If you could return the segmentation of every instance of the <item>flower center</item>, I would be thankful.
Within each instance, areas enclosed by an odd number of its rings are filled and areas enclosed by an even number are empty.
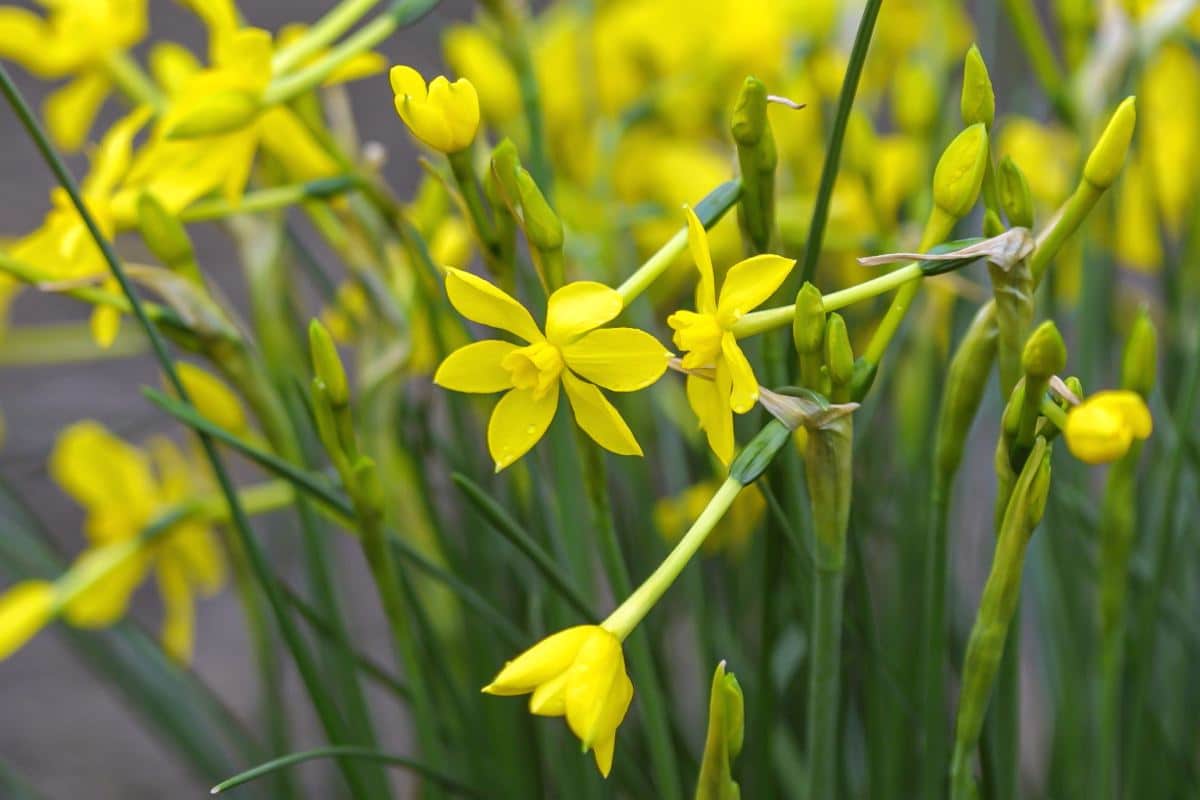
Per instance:
[[[541,399],[551,387],[555,385],[563,369],[564,363],[561,353],[557,347],[547,342],[539,342],[514,350],[504,357],[500,365],[511,373],[514,386],[520,389],[533,389],[535,399]]]
[[[681,350],[685,352],[681,365],[687,369],[714,366],[721,352],[721,341],[725,332],[714,315],[682,310],[674,313],[667,320],[669,325],[674,331],[673,342]]]

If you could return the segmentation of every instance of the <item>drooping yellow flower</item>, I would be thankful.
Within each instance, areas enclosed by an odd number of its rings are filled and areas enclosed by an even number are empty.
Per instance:
[[[114,436],[98,423],[87,421],[68,427],[59,438],[50,460],[50,475],[86,509],[84,532],[91,544],[57,582],[29,581],[16,585],[0,601],[0,658],[16,649],[58,614],[79,627],[103,627],[115,623],[125,612],[134,591],[153,570],[165,608],[162,637],[165,650],[179,661],[189,661],[193,646],[193,594],[213,594],[224,581],[224,561],[212,533],[204,520],[185,516],[151,539],[142,537],[155,520],[193,496],[193,483],[187,463],[176,447],[165,439],[153,440],[148,454]]]
[[[414,135],[428,146],[445,154],[461,152],[471,145],[478,128],[480,119],[479,98],[472,83],[463,77],[451,83],[445,76],[437,76],[427,86],[423,77],[412,67],[400,65],[392,67],[389,75],[394,94],[397,113]]]
[[[465,346],[451,353],[438,368],[433,382],[455,391],[475,393],[505,392],[493,411],[488,428],[488,445],[498,471],[510,465],[530,450],[548,429],[558,405],[560,387],[565,390],[578,426],[602,447],[622,455],[642,455],[642,450],[616,408],[604,397],[599,387],[620,392],[636,391],[652,384],[665,372],[670,354],[649,334],[635,328],[600,328],[619,314],[624,306],[619,293],[601,283],[583,281],[571,283],[553,292],[548,302],[544,335],[526,309],[516,300],[486,280],[465,271],[449,268],[446,272],[446,290],[451,303],[466,319],[511,333],[527,343],[523,346],[500,340],[482,340]]]
[[[49,95],[42,107],[49,133],[59,147],[69,151],[78,150],[84,143],[98,112],[112,90],[114,70],[121,68],[115,61],[143,38],[147,27],[146,0],[40,0],[48,12],[44,18],[19,7],[0,6],[0,59],[13,60],[40,78],[53,79],[72,77],[69,82]]]
[[[581,741],[585,752],[591,749],[598,769],[605,778],[611,770],[617,729],[624,718],[633,696],[633,685],[626,672],[621,641],[614,633],[599,625],[582,625],[566,629],[548,637],[506,664],[493,681],[482,690],[486,693],[501,696],[531,695],[529,706],[531,713],[544,716],[564,716],[571,730]]]
[[[713,267],[704,228],[690,207],[687,213],[689,248],[700,274],[695,294],[696,311],[679,310],[668,317],[668,324],[675,330],[674,343],[685,352],[681,363],[685,369],[712,369],[711,378],[689,373],[686,386],[689,403],[699,419],[711,449],[725,465],[731,462],[734,450],[733,413],[743,414],[752,409],[758,398],[758,385],[752,367],[738,344],[732,329],[739,318],[767,300],[781,285],[794,265],[794,260],[775,255],[753,256],[731,267],[726,274],[719,295],[716,291]]]
[[[1127,452],[1134,441],[1148,439],[1153,427],[1151,415],[1142,397],[1135,392],[1124,390],[1099,391],[1068,411],[1064,435],[1071,453],[1086,463],[1095,464],[1109,463],[1120,458]]]

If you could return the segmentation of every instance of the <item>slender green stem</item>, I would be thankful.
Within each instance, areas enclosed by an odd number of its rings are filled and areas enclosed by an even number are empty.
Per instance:
[[[220,197],[216,197],[198,201],[181,212],[178,217],[182,222],[189,223],[222,219],[238,214],[245,214],[282,209],[308,201],[335,196],[356,189],[356,180],[351,176],[339,176],[331,178],[268,188],[246,194],[236,204]]]
[[[144,104],[150,106],[156,114],[161,114],[167,103],[159,89],[142,69],[126,52],[118,51],[109,54],[104,60],[105,70],[112,81],[134,104]]]
[[[920,679],[922,683],[920,702],[924,748],[919,762],[920,796],[926,800],[939,800],[945,793],[945,763],[947,747],[948,721],[945,709],[945,673],[949,634],[947,618],[948,570],[948,524],[951,478],[938,472],[933,478],[931,490],[930,531],[925,544],[925,579],[923,583],[923,647],[921,653]]]
[[[811,281],[814,277],[817,261],[821,252],[831,199],[839,168],[842,149],[846,130],[877,18],[882,5],[882,0],[868,0],[860,21],[843,80],[839,99],[812,214],[800,277],[801,282]]]
[[[635,633],[620,616],[615,624],[611,616],[603,625],[619,637],[627,636],[626,645],[634,680],[639,690],[644,711],[644,721],[658,797],[673,800],[683,797],[664,693],[654,666],[648,637],[639,631]],[[620,597],[630,597],[632,590],[630,578],[616,531],[609,499],[604,456],[599,446],[581,436],[580,441],[583,459],[585,487],[591,507],[603,565],[614,594]]]
[[[477,236],[485,251],[494,257],[499,253],[499,236],[491,212],[486,205],[472,159],[470,149],[447,155],[449,163]]]
[[[448,790],[463,796],[484,798],[482,793],[452,777],[433,768],[412,759],[382,752],[368,748],[349,746],[335,746],[319,748],[291,754],[259,765],[219,783],[209,791],[214,795],[244,784],[275,771],[314,759],[331,758],[339,761],[356,759],[374,761],[412,771]]]
[[[0,88],[73,204],[109,266],[139,323],[149,339],[157,361],[183,403],[190,405],[186,388],[176,372],[167,344],[149,316],[111,244],[101,231],[83,199],[77,184],[12,80],[6,68],[0,64]],[[219,485],[229,502],[233,524],[245,548],[256,578],[265,590],[274,614],[326,732],[335,743],[344,739],[343,723],[327,692],[303,640],[289,615],[276,589],[266,556],[254,536],[248,519],[237,497],[234,485],[211,439],[201,433],[201,444]],[[344,769],[343,774],[354,796],[366,798],[365,787],[352,769]]]
[[[379,4],[380,0],[342,0],[306,31],[302,37],[275,52],[272,58],[272,74],[279,75],[287,72],[332,43],[340,36],[356,24],[366,13]]]
[[[268,106],[286,102],[295,97],[317,87],[337,69],[351,59],[373,48],[385,40],[397,29],[416,21],[435,6],[441,0],[397,0],[390,10],[377,17],[312,64],[295,72],[272,81],[263,94],[262,102]]]
[[[818,566],[814,572],[814,598],[812,627],[810,631],[812,659],[809,671],[809,705],[808,715],[809,755],[809,797],[833,798],[837,797],[838,713],[840,702],[841,637],[845,569],[832,569]]]

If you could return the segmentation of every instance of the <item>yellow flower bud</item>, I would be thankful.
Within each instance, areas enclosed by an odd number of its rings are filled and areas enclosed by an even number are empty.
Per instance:
[[[1027,181],[1023,173],[1011,157],[1006,156],[1001,162],[997,174],[997,181],[1001,206],[1011,223],[1018,227],[1033,228],[1033,204],[1032,195]]]
[[[573,733],[580,738],[585,750],[592,750],[598,769],[606,778],[611,770],[616,732],[627,711],[633,695],[633,686],[626,672],[620,639],[602,626],[582,625],[566,629],[546,638],[508,663],[482,692],[499,696],[531,695],[529,706],[531,713],[544,716],[564,716]]]
[[[443,76],[436,77],[428,85],[417,71],[407,66],[394,66],[389,75],[395,98],[395,107],[400,117],[416,137],[432,148],[446,154],[461,152],[470,146],[476,134],[480,120],[479,100],[472,82],[461,78],[453,83]]]
[[[1151,433],[1153,428],[1151,415],[1143,399],[1134,391],[1114,390],[1096,393],[1068,413],[1064,435],[1071,453],[1082,461],[1092,464],[1109,463],[1122,457],[1135,440],[1145,440]]]
[[[1047,380],[1064,369],[1067,357],[1065,345],[1061,335],[1053,321],[1047,320],[1034,330],[1026,342],[1022,356],[1022,368],[1028,377],[1039,380]]]
[[[316,318],[310,321],[309,332],[310,352],[315,374],[323,382],[329,402],[334,408],[346,405],[349,400],[349,390],[345,370],[330,333]]]
[[[249,124],[262,109],[258,95],[237,89],[216,92],[197,98],[189,104],[189,108],[167,127],[165,134],[168,139],[187,139],[211,136],[233,132]]]
[[[1157,334],[1155,326],[1148,313],[1143,309],[1138,314],[1131,327],[1122,359],[1122,387],[1136,392],[1144,397],[1149,394],[1155,382],[1157,358]]]
[[[1122,168],[1131,142],[1136,119],[1135,97],[1129,96],[1117,108],[1097,143],[1089,156],[1084,168],[1084,178],[1097,189],[1105,189],[1113,183]]]
[[[50,621],[54,612],[55,602],[55,588],[48,581],[30,580],[13,585],[0,599],[0,660],[5,659],[22,646]]]
[[[964,66],[963,84],[961,98],[961,113],[964,124],[971,125],[981,122],[990,129],[993,123],[995,114],[995,100],[994,93],[986,65],[976,44],[972,44],[966,55]]]
[[[933,193],[936,206],[943,212],[956,219],[966,216],[974,205],[980,191],[989,156],[987,131],[983,123],[976,123],[959,133],[944,151],[936,167],[933,180]]]

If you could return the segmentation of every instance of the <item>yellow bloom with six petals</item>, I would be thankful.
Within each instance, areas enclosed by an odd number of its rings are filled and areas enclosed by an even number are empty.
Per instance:
[[[1123,457],[1134,441],[1148,439],[1153,427],[1151,415],[1142,397],[1135,392],[1124,390],[1099,391],[1068,411],[1064,433],[1070,452],[1082,461],[1092,464],[1108,463]]]
[[[598,768],[606,778],[611,770],[617,729],[624,718],[633,697],[633,685],[625,669],[621,639],[601,625],[579,625],[553,634],[507,663],[493,681],[482,690],[486,693],[499,696],[531,695],[529,706],[531,713],[543,716],[564,716],[570,729],[581,740],[584,751],[591,750]]]
[[[598,387],[620,392],[636,391],[654,383],[666,369],[670,355],[651,334],[632,328],[600,328],[624,310],[621,296],[612,288],[596,282],[578,281],[558,289],[549,297],[544,334],[521,303],[484,279],[462,270],[447,268],[445,284],[450,302],[466,319],[516,335],[527,344],[521,345],[499,340],[482,340],[455,350],[439,366],[433,382],[450,390],[473,393],[505,392],[493,412],[488,427],[488,446],[499,472],[530,450],[548,429],[558,405],[560,387],[565,391],[578,425],[602,447],[622,455],[642,455],[642,451],[624,420]]]
[[[408,66],[394,66],[388,75],[395,95],[395,106],[398,114],[414,135],[428,146],[445,154],[461,152],[470,146],[476,134],[480,120],[479,98],[472,83],[463,77],[451,83],[445,76],[438,76],[427,85],[420,73]]]
[[[728,466],[734,454],[733,413],[743,414],[752,409],[758,398],[758,384],[751,366],[737,342],[732,328],[740,317],[766,301],[781,285],[795,264],[795,260],[768,254],[753,256],[731,267],[726,274],[718,297],[711,257],[704,228],[692,210],[687,208],[689,248],[700,274],[695,294],[696,311],[676,311],[667,320],[674,331],[674,344],[685,352],[681,365],[688,370],[708,369],[712,375],[688,374],[687,396],[714,453]]]

